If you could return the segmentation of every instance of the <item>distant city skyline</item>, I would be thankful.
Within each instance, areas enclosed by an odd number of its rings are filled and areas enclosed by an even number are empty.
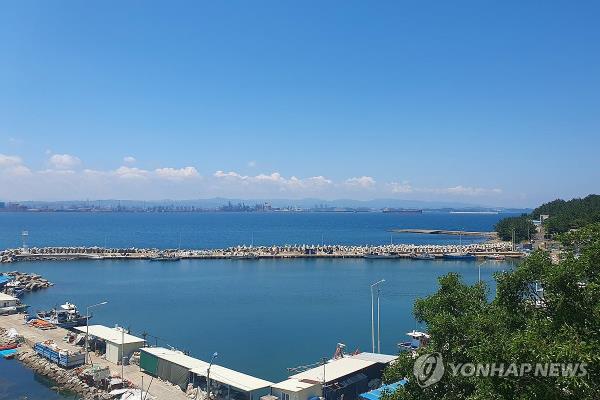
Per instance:
[[[80,2],[31,2],[9,2],[0,5],[0,148],[0,201],[112,199],[142,200],[227,198],[348,199],[366,200],[386,198],[508,207],[531,207],[556,198],[572,198],[600,192],[600,73],[600,29],[596,20],[600,7],[597,2],[504,2],[500,3],[462,2],[423,4],[396,2],[331,2],[318,4],[283,2],[159,2],[145,3],[101,2],[92,7]]]

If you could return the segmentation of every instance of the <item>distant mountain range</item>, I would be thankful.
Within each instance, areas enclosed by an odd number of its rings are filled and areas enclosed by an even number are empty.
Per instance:
[[[332,208],[341,207],[357,209],[373,209],[394,208],[434,210],[458,210],[481,211],[524,212],[531,212],[531,209],[496,207],[458,202],[438,201],[428,201],[393,199],[380,199],[364,200],[346,199],[326,200],[315,198],[293,199],[248,199],[215,197],[207,199],[179,200],[173,200],[167,199],[146,201],[109,199],[99,200],[61,201],[22,201],[18,203],[31,208],[59,208],[82,207],[112,207],[139,208],[163,206],[174,206],[191,207],[211,209],[220,207],[230,203],[235,204],[242,203],[250,205],[269,203],[274,208],[297,207],[305,209],[316,208]]]

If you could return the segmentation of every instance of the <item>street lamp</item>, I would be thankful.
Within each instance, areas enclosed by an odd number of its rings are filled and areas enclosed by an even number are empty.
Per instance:
[[[92,308],[99,306],[104,305],[108,303],[108,301],[105,301],[92,305],[87,306],[86,313],[86,335],[85,339],[86,357],[86,363],[90,362],[89,355],[88,337],[89,335],[89,318],[90,314],[89,310]]]
[[[214,360],[218,357],[218,353],[216,352],[214,352],[211,359],[207,372],[207,399],[210,400],[210,370],[213,364]]]
[[[385,279],[382,279],[376,282],[371,285],[371,302],[372,300],[371,309],[371,317],[372,339],[372,352],[375,353],[375,336],[374,329],[375,331],[374,324],[374,297],[373,288],[377,286],[377,305],[378,311],[377,309],[378,332],[378,352],[380,347],[380,337],[379,339],[380,331],[380,326],[379,322],[380,314],[380,306],[379,295],[380,291],[379,288],[379,284],[385,282]]]

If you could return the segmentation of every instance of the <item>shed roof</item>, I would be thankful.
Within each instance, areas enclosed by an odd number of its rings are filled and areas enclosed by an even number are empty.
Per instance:
[[[371,353],[367,352],[363,352],[351,356],[352,358],[369,361],[373,361],[379,363],[386,364],[391,362],[397,359],[397,356],[383,354]]]
[[[338,359],[329,361],[324,367],[322,366],[316,367],[291,376],[289,378],[300,380],[308,380],[322,382],[323,380],[323,373],[325,373],[325,381],[330,382],[340,378],[360,371],[376,363],[375,361],[371,361],[348,357]]]
[[[223,384],[231,386],[246,392],[249,392],[269,387],[274,383],[258,378],[224,367],[217,365],[212,365],[210,372],[210,379],[215,380]],[[203,376],[207,375],[208,366],[203,368],[195,368],[190,371],[196,374]]]
[[[11,301],[18,300],[17,298],[4,293],[0,293],[0,301]]]
[[[96,337],[118,345],[124,344],[139,343],[145,343],[144,339],[125,333],[123,334],[121,330],[116,328],[112,328],[101,325],[89,325],[89,334]],[[74,328],[81,332],[86,333],[86,326],[79,327]]]
[[[207,368],[209,364],[207,362],[194,358],[190,356],[186,355],[180,351],[159,347],[148,347],[146,348],[142,348],[141,350],[157,357],[179,365],[189,369],[198,368]]]
[[[243,391],[249,392],[271,386],[274,383],[214,364],[213,364],[210,371],[210,378],[223,384],[231,386]],[[187,368],[193,373],[202,376],[206,376],[209,365],[209,363],[199,359],[186,355],[179,351],[158,347],[151,348],[143,348],[142,351],[152,354],[159,358],[172,362]]]
[[[298,392],[321,384],[302,381],[295,379],[288,379],[286,380],[272,385],[273,388],[290,392]]]

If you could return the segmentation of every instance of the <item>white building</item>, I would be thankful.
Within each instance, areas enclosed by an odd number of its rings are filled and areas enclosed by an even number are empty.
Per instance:
[[[145,345],[144,339],[125,333],[122,328],[112,328],[101,325],[91,325],[89,328],[89,335],[106,342],[106,349],[105,356],[106,360],[115,364],[119,364],[124,357],[129,358],[136,351]],[[74,328],[79,332],[86,333],[86,326],[83,326]]]
[[[0,293],[0,314],[5,313],[11,313],[16,312],[16,307],[18,303],[18,299],[12,296],[2,293]]]

